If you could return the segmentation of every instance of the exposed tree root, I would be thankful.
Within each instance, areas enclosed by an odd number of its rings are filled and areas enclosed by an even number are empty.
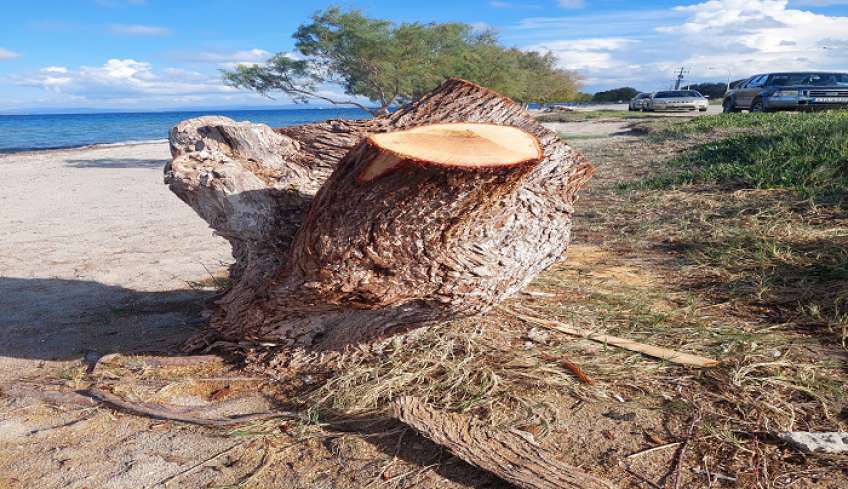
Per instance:
[[[203,413],[210,408],[183,408],[154,403],[134,403],[126,401],[111,393],[97,388],[93,387],[81,392],[95,400],[122,411],[132,414],[156,419],[173,421],[204,426],[229,426],[249,422],[277,418],[302,419],[302,414],[288,411],[271,411],[230,416],[226,417],[203,417]],[[220,409],[222,404],[217,404],[213,408]]]
[[[404,397],[395,401],[394,414],[397,419],[409,425],[434,442],[447,448],[457,456],[467,462],[484,469],[519,487],[527,489],[613,489],[613,485],[609,482],[586,473],[577,468],[561,462],[551,453],[519,434],[489,428],[479,421],[460,414],[445,413],[431,408],[417,398]]]

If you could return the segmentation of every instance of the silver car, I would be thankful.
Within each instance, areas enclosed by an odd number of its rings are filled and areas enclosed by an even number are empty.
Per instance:
[[[660,91],[653,94],[648,101],[646,108],[647,111],[679,110],[685,110],[692,111],[697,110],[703,112],[707,112],[709,103],[706,97],[694,90],[676,90],[674,91]]]
[[[651,93],[640,93],[630,100],[628,110],[631,111],[644,111],[651,96]]]

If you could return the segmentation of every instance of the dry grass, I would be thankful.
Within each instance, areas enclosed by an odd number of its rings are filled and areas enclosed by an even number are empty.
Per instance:
[[[663,162],[704,139],[656,142],[632,139],[612,144],[586,140],[584,151],[601,168],[597,180],[580,201],[576,241],[568,258],[531,284],[532,295],[520,295],[508,305],[582,328],[721,359],[721,367],[704,370],[687,369],[582,339],[553,334],[543,343],[527,341],[531,326],[499,309],[485,317],[445,324],[389,340],[373,349],[344,353],[319,380],[296,397],[320,419],[327,414],[377,415],[398,395],[417,395],[445,409],[468,412],[500,426],[524,428],[562,451],[565,457],[588,464],[623,484],[638,488],[642,483],[615,465],[628,454],[646,448],[641,437],[623,439],[596,420],[574,427],[574,406],[591,419],[618,405],[639,410],[641,430],[662,434],[666,441],[680,440],[694,412],[699,414],[687,473],[693,488],[706,486],[706,473],[718,473],[736,479],[737,487],[835,487],[848,482],[845,459],[807,458],[774,441],[774,432],[791,430],[832,431],[848,429],[843,411],[847,399],[845,370],[848,216],[838,202],[813,202],[789,191],[729,191],[705,185],[666,190],[621,190],[621,183],[663,172]],[[546,354],[571,360],[589,375],[595,385],[585,385]],[[567,448],[576,436],[595,440],[590,448]],[[644,472],[661,481],[666,460]]]
[[[841,468],[842,478],[829,488],[848,481],[847,462],[804,458],[783,450],[768,437],[777,430],[845,431],[848,419],[839,414],[846,404],[846,326],[848,214],[839,199],[817,202],[785,190],[726,190],[716,185],[687,186],[672,190],[613,191],[621,182],[644,177],[645,172],[622,169],[594,190],[612,205],[590,211],[595,240],[625,259],[637,257],[648,261],[650,269],[665,276],[666,296],[677,304],[669,308],[659,300],[655,308],[666,316],[649,327],[649,339],[663,343],[670,342],[722,357],[725,366],[703,372],[677,393],[686,402],[686,409],[705,412],[705,436],[699,440],[698,449],[711,460],[747,474],[743,487],[784,487],[798,482],[784,475],[794,470],[840,474],[829,466]],[[644,156],[629,162],[653,166],[660,175],[665,169],[651,154],[674,158],[676,151],[665,153],[668,145],[635,143]],[[639,317],[642,305],[631,312],[619,309],[617,317]],[[677,144],[698,144],[701,139]],[[621,296],[638,297],[623,290]]]
[[[404,395],[418,396],[444,409],[473,413],[497,424],[513,426],[536,424],[546,427],[555,420],[556,410],[547,405],[551,400],[533,395],[539,392],[573,392],[583,396],[585,390],[571,375],[555,365],[540,359],[536,345],[525,341],[517,331],[500,328],[493,317],[480,320],[459,321],[422,330],[390,340],[373,350],[347,352],[335,361],[333,375],[317,389],[309,393],[303,400],[313,409],[347,414],[380,413],[392,399]]]

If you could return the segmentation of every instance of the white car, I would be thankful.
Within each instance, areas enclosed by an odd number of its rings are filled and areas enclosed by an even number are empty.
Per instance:
[[[628,111],[645,111],[647,103],[651,97],[651,93],[639,93],[629,102]]]
[[[708,99],[698,92],[693,90],[678,90],[674,91],[659,91],[651,95],[646,107],[646,111],[663,111],[682,110],[706,112],[708,109]]]

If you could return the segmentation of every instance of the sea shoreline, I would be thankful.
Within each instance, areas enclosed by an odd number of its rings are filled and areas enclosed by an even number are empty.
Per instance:
[[[81,321],[91,316],[110,317],[114,308],[127,304],[177,300],[194,291],[190,284],[226,268],[231,259],[230,247],[223,238],[214,236],[206,223],[189,207],[182,203],[163,182],[163,170],[171,157],[167,140],[146,143],[98,145],[80,148],[20,152],[0,155],[0,171],[4,178],[4,190],[0,195],[0,312],[0,334],[6,355],[0,355],[0,379],[34,365],[30,359],[65,359],[99,343],[108,350],[115,325],[107,321]],[[169,339],[168,327],[183,323],[165,314],[140,329],[139,344],[145,335],[152,343]],[[134,343],[136,336],[121,341]]]
[[[4,149],[0,150],[0,158],[5,156],[16,155],[41,154],[45,153],[67,151],[77,151],[94,150],[103,148],[129,146],[134,146],[152,144],[163,144],[168,143],[168,138],[162,138],[158,139],[138,140],[132,140],[108,143],[99,143],[80,145],[74,145],[40,148],[19,148]]]

